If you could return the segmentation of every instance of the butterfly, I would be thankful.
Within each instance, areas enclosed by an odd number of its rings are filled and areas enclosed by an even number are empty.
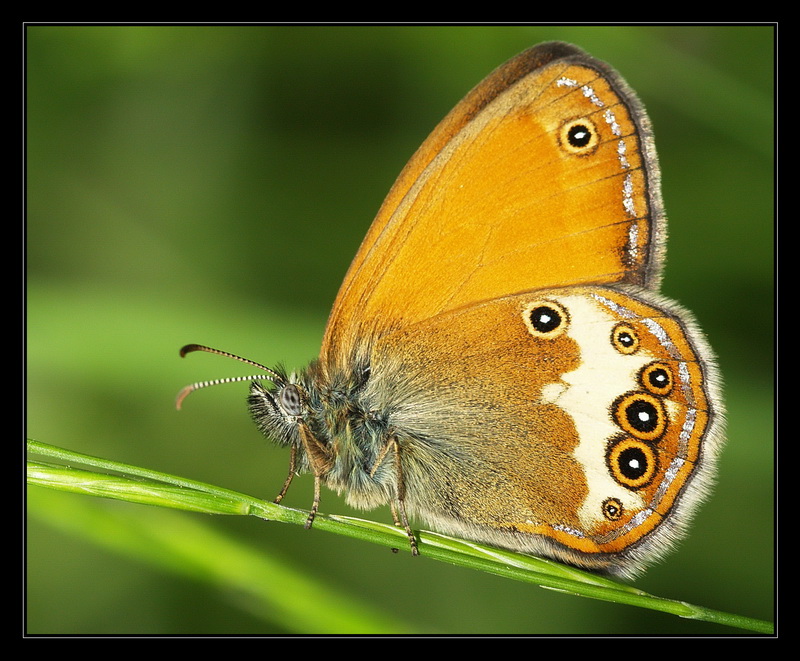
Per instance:
[[[179,393],[178,405],[192,390],[222,382],[251,380],[248,402],[253,419],[265,436],[290,449],[290,473],[276,500],[281,501],[296,473],[314,475],[314,495],[307,528],[318,511],[323,485],[346,496],[348,503],[366,510],[389,503],[396,523],[405,529],[414,555],[421,548],[409,521],[417,519],[443,532],[617,576],[634,577],[684,535],[694,510],[709,492],[724,436],[724,411],[715,359],[691,314],[659,293],[667,231],[650,120],[633,92],[615,70],[572,45],[551,41],[526,50],[491,73],[448,114],[412,157],[391,189],[349,269],[332,308],[318,360],[292,374],[201,345],[186,345],[180,355],[199,350],[226,355],[260,368],[265,374],[192,384]]]

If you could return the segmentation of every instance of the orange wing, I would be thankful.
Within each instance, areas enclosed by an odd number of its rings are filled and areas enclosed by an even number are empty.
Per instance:
[[[570,45],[550,42],[525,51],[496,70],[463,99],[425,141],[398,178],[380,210],[346,276],[331,313],[321,352],[323,364],[342,364],[365,339],[467,304],[532,289],[590,283],[635,283],[656,289],[660,273],[664,225],[657,163],[648,120],[635,95],[611,68]]]

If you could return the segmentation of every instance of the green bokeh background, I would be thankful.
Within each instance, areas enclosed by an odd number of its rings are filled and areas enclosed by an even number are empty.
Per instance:
[[[720,357],[725,382],[730,434],[714,496],[697,517],[690,537],[635,584],[650,593],[771,620],[774,595],[774,356],[774,31],[768,26],[653,27],[108,27],[30,26],[27,30],[27,386],[28,434],[37,440],[270,498],[284,479],[289,454],[262,440],[245,411],[246,385],[225,386],[193,395],[178,414],[173,396],[186,382],[247,373],[233,362],[201,354],[179,359],[178,348],[189,341],[210,344],[265,363],[299,367],[316,355],[328,312],[342,277],[383,197],[405,162],[443,115],[493,68],[530,45],[553,38],[573,42],[616,67],[645,102],[655,127],[671,234],[663,292],[694,311]],[[319,584],[338,589],[412,632],[469,634],[728,633],[729,629],[551,592],[324,533],[246,518],[179,514],[265,553],[275,554]],[[74,506],[121,516],[160,516],[161,510],[31,488],[28,492],[27,631],[36,634],[316,633],[314,625],[292,625],[255,614],[241,594],[192,574],[180,575],[88,539],[73,530]],[[311,479],[296,479],[286,503],[299,508],[311,505]],[[323,512],[351,513],[338,496],[323,492]],[[120,532],[98,532],[109,544],[120,543]],[[388,510],[368,515],[389,522]]]

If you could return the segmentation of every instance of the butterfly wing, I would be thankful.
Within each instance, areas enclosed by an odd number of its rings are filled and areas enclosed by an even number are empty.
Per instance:
[[[616,72],[570,45],[546,44],[526,51],[490,75],[455,108],[421,147],[396,182],[351,266],[332,311],[313,379],[324,384],[316,398],[328,407],[318,428],[335,427],[325,448],[333,458],[325,481],[356,505],[368,508],[389,499],[438,528],[513,549],[544,554],[583,566],[633,575],[644,562],[663,553],[684,526],[706,491],[722,441],[722,405],[716,390],[714,359],[688,314],[658,294],[665,230],[656,157],[647,115]]]
[[[390,192],[348,272],[332,310],[322,347],[322,364],[342,365],[351,360],[363,340],[464,305],[530,289],[589,283],[631,283],[657,288],[665,229],[658,182],[658,168],[648,120],[636,97],[612,69],[570,45],[550,42],[527,50],[495,71],[479,85],[442,121],[409,162]]]
[[[634,575],[644,562],[667,553],[707,491],[722,440],[722,422],[714,368],[707,358],[709,350],[687,312],[653,292],[635,287],[612,288],[591,286],[521,293],[447,312],[384,336],[376,342],[370,379],[365,389],[374,401],[392,401],[388,424],[397,430],[403,450],[403,473],[409,510],[437,529],[518,550],[551,556],[586,567]],[[350,494],[351,503],[359,504],[358,495]]]

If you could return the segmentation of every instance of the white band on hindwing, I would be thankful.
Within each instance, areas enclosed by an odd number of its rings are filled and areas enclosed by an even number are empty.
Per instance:
[[[628,511],[636,511],[635,516],[626,524],[594,540],[601,545],[626,534],[646,522],[657,510],[682,468],[695,425],[696,412],[688,370],[677,349],[662,326],[653,319],[641,318],[631,310],[597,293],[588,296],[579,294],[558,297],[559,302],[569,310],[572,321],[567,334],[580,346],[581,363],[578,368],[563,375],[563,385],[553,387],[554,402],[572,417],[580,440],[573,454],[584,469],[588,493],[577,514],[584,528],[589,530],[604,522],[601,503],[608,498],[617,498]],[[686,395],[690,407],[684,410],[669,399],[664,402],[669,420],[674,425],[682,414],[679,453],[659,476],[660,482],[648,503],[642,494],[617,483],[606,465],[606,449],[609,439],[621,434],[610,413],[614,401],[625,392],[641,390],[639,374],[643,367],[655,360],[664,358],[643,349],[629,355],[621,355],[610,342],[611,331],[618,322],[626,319],[638,322],[652,334],[669,358],[678,362],[677,385]],[[587,536],[559,525],[559,530],[577,537]]]

